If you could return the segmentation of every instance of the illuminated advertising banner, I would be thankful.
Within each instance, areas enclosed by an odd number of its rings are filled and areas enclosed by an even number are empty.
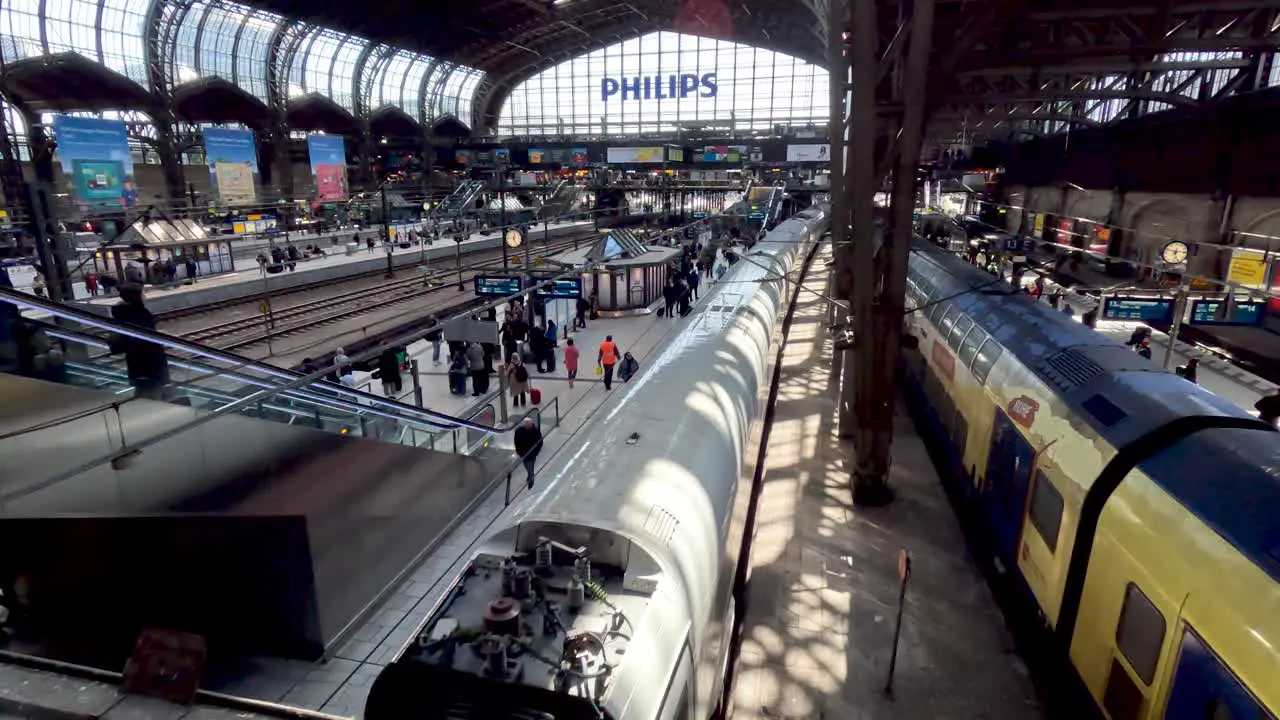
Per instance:
[[[647,76],[622,77],[618,78],[604,77],[600,83],[600,99],[607,102],[613,100],[648,100],[681,99],[692,95],[707,98],[716,96],[718,92],[717,72],[701,73],[690,73]]]
[[[721,145],[717,146],[704,146],[700,152],[694,154],[694,162],[701,162],[710,163],[723,162],[734,163],[741,162],[747,151],[747,147],[738,145]]]
[[[74,199],[83,207],[130,207],[136,205],[138,197],[132,157],[129,151],[126,126],[122,121],[75,117],[58,115],[54,117],[54,131],[57,144],[57,151],[65,182],[70,186]]]
[[[344,201],[348,196],[348,182],[344,139],[340,136],[326,135],[308,135],[307,142],[311,167],[316,190],[316,198],[323,202]]]
[[[556,148],[552,149],[538,148],[529,148],[528,155],[530,164],[552,164],[582,166],[588,165],[588,149],[581,147],[575,148]]]
[[[662,147],[634,147],[630,148],[607,148],[607,162],[619,164],[658,163],[664,162],[664,153]]]
[[[830,144],[804,144],[802,145],[787,145],[786,162],[828,162],[830,159]]]
[[[683,148],[673,147],[668,149],[668,160],[671,162],[677,162],[681,163],[684,162],[684,152]]]
[[[455,163],[462,165],[473,165],[476,161],[475,153],[473,151],[465,150],[457,150],[455,153]]]
[[[206,128],[203,132],[206,158],[211,174],[212,187],[218,201],[229,205],[253,203],[256,199],[256,187],[259,174],[257,152],[252,131],[214,128]]]
[[[510,164],[510,150],[508,149],[502,148],[493,150],[493,156],[495,164]]]
[[[1267,263],[1265,254],[1260,251],[1245,249],[1235,249],[1232,254],[1227,275],[1228,282],[1244,287],[1261,290],[1265,289]]]

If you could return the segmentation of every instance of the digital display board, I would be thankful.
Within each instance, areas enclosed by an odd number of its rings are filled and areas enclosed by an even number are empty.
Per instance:
[[[1103,311],[1102,315],[1104,319],[1115,320],[1171,322],[1175,303],[1174,298],[1116,296],[1104,299]]]
[[[708,211],[694,211],[691,213],[691,217],[696,220],[705,219],[708,217]]]
[[[1214,299],[1212,300],[1196,300],[1191,303],[1189,322],[1193,325],[1233,325],[1256,326],[1262,324],[1265,314],[1265,301],[1239,299],[1235,301],[1233,311],[1230,317],[1226,317],[1226,299]]]
[[[475,291],[477,296],[494,297],[503,297],[519,293],[523,289],[521,279],[517,276],[503,276],[479,275],[474,278]]]
[[[582,297],[583,291],[583,283],[581,278],[569,278],[565,279],[557,279],[550,285],[538,288],[535,292],[538,297],[548,299],[576,299]]]

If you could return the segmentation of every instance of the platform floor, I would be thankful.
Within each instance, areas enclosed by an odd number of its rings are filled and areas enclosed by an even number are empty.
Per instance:
[[[241,672],[206,683],[206,689],[343,716],[360,717],[372,681],[411,639],[447,588],[447,580],[459,573],[473,547],[499,519],[517,511],[526,497],[521,469],[512,484],[515,494],[512,505],[503,509],[503,488],[496,490],[427,558],[328,662],[319,664],[268,658],[247,663]],[[531,372],[532,385],[543,390],[542,407],[549,412],[558,407],[561,425],[547,433],[539,467],[549,464],[565,447],[572,447],[575,433],[589,421],[607,397],[603,384],[594,374],[596,347],[610,333],[623,351],[632,352],[646,373],[646,360],[658,344],[692,322],[701,306],[687,318],[673,320],[650,315],[592,321],[587,328],[570,334],[582,349],[579,380],[569,389],[562,358],[563,340],[554,373]],[[429,346],[416,345],[409,348],[420,360],[426,407],[452,414],[476,404],[478,398],[449,395],[444,364],[437,369],[431,362]],[[512,447],[509,432],[495,442],[500,447]]]
[[[896,422],[891,483],[898,497],[888,508],[865,509],[852,506],[850,489],[851,447],[833,436],[838,386],[831,377],[833,346],[825,327],[826,301],[802,291],[785,358],[755,532],[740,654],[736,664],[731,715],[735,719],[920,720],[924,718],[1020,720],[1045,717],[1030,679],[979,568],[968,555],[961,531],[925,447],[903,409]],[[883,694],[892,645],[899,588],[898,553],[903,548],[911,554],[913,572],[907,594],[892,700]],[[821,252],[805,285],[821,289],[826,273]]]
[[[261,283],[263,275],[252,258],[237,258],[239,269],[233,272],[198,278],[194,285],[180,284],[173,287],[147,286],[146,293],[148,298],[158,298],[184,294],[216,287],[250,283]],[[336,246],[328,245],[325,238],[320,239],[328,256],[299,262],[295,274],[368,260],[372,257],[385,258],[385,249],[378,245],[372,252],[363,247],[351,255],[345,255],[345,244]],[[36,275],[32,266],[21,266],[8,269],[11,281],[16,289],[30,292]],[[119,297],[98,295],[96,299],[89,295],[82,282],[75,282],[73,286],[77,299],[100,304],[115,304]],[[431,264],[441,267],[453,267],[453,241],[439,240],[430,249],[437,251],[447,243],[449,252],[446,258],[432,259]],[[551,222],[548,229],[553,230],[579,227],[588,228],[593,225],[590,221]],[[477,231],[462,242],[464,247],[483,241],[493,242],[496,236],[492,233],[482,236]],[[403,248],[396,247],[393,254],[397,257],[422,254],[419,247]],[[300,248],[316,241],[314,236],[299,236],[291,241]],[[537,232],[530,234],[534,243],[541,243],[541,236]],[[353,235],[353,230],[343,236]],[[179,270],[180,280],[183,271]]]

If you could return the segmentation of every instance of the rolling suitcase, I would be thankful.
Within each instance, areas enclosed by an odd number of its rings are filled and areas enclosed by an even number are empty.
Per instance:
[[[542,395],[540,389],[536,388],[531,388],[529,392],[530,392],[530,400],[532,404],[537,405],[541,403],[541,399]]]

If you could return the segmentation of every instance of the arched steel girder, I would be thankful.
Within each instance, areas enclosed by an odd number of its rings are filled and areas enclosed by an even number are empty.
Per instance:
[[[282,22],[273,34],[268,53],[268,105],[282,118],[287,107],[288,95],[289,72],[293,59],[302,43],[316,26],[307,23],[295,22]]]
[[[429,127],[429,123],[431,118],[428,100],[428,92],[432,77],[436,71],[445,62],[439,59],[433,59],[420,80],[418,93],[419,97],[419,122],[424,128]]]
[[[372,43],[368,43],[357,59],[352,78],[352,93],[354,113],[359,120],[366,121],[372,110],[372,95],[374,82],[385,64],[399,51],[391,46]]]

